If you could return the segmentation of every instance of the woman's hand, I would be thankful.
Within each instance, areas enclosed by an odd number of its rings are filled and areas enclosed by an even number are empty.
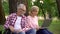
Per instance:
[[[39,26],[37,26],[36,29],[38,30],[42,27]]]

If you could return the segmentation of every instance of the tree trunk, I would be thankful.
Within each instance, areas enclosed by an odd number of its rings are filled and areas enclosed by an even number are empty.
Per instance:
[[[26,9],[26,14],[25,14],[27,17],[28,13],[28,0],[9,0],[9,13],[12,14],[10,13],[15,13],[17,10],[17,5],[21,3],[26,5],[27,11]]]
[[[2,0],[0,0],[0,25],[4,24],[5,20],[5,15],[3,11],[2,4]]]
[[[48,28],[50,25],[52,21],[52,16],[51,16],[51,12],[48,12],[48,14],[46,15],[47,16],[47,18],[44,19],[44,23],[43,23],[42,27],[47,27]],[[48,16],[47,16],[48,15]]]
[[[60,19],[60,0],[56,0],[58,9],[58,16]]]
[[[17,0],[9,0],[9,14],[14,13],[17,11]]]

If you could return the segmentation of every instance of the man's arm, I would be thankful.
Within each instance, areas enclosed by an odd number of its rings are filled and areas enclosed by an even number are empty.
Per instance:
[[[14,29],[13,26],[10,26],[10,22],[12,15],[12,14],[8,16],[4,25],[5,30],[6,29],[10,29],[13,33]]]
[[[9,26],[9,28],[13,33],[14,31],[14,27],[13,26]]]
[[[8,16],[4,25],[4,28],[7,29],[9,28],[10,20],[10,16]]]
[[[27,17],[25,20],[24,28],[21,30],[26,31],[30,29],[31,29],[27,20],[29,19]]]

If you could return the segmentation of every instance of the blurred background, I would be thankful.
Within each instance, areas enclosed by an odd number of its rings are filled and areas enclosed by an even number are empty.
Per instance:
[[[40,27],[44,22],[45,24],[44,25],[48,25],[48,29],[55,34],[60,34],[60,0],[0,0],[0,34],[2,31],[2,34],[3,34],[4,30],[4,27],[3,26],[8,15],[12,13],[16,12],[17,8],[17,5],[20,3],[22,3],[26,5],[27,11],[26,9],[26,14],[25,14],[27,17],[30,7],[31,9],[31,6],[35,5],[39,7],[39,14],[38,12],[39,23]],[[48,23],[49,24],[47,24],[47,23]]]

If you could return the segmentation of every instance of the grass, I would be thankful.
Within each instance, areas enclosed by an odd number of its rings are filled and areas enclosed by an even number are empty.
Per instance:
[[[49,30],[53,32],[55,34],[60,34],[60,21],[52,21],[52,24],[49,26]]]
[[[53,34],[60,34],[60,21],[58,20],[55,21],[54,19],[51,24],[48,28],[52,33],[53,31]],[[42,25],[43,21],[41,19],[39,22],[40,27]]]

